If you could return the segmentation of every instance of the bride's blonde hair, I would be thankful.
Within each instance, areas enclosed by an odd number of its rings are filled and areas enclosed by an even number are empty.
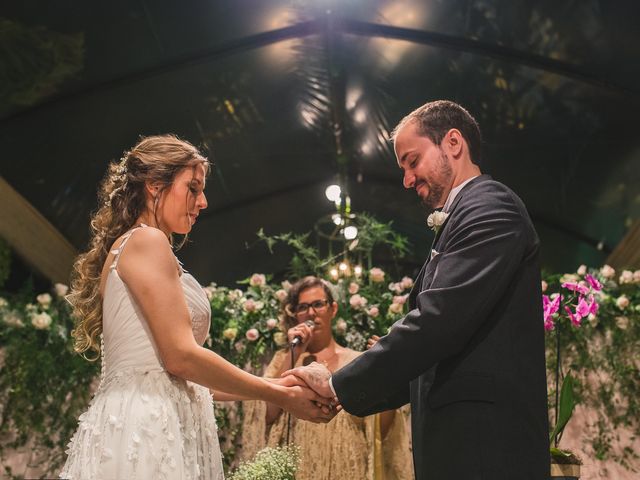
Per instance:
[[[76,258],[72,276],[71,291],[66,300],[72,305],[75,327],[71,334],[74,338],[74,350],[90,360],[98,359],[100,351],[99,335],[102,331],[102,299],[99,288],[103,267],[111,247],[116,239],[133,227],[137,220],[146,208],[146,197],[145,188],[146,184],[156,184],[160,186],[157,199],[165,188],[170,187],[178,173],[185,168],[203,164],[208,173],[210,164],[193,145],[172,135],[160,135],[143,138],[129,151],[125,152],[120,162],[111,163],[101,184],[98,194],[98,209],[92,217],[90,222],[91,232],[90,249]],[[91,358],[86,355],[91,350],[97,354]],[[153,213],[155,217],[157,201]]]

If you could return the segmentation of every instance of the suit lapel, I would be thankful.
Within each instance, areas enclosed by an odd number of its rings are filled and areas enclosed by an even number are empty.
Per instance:
[[[436,233],[432,242],[427,258],[415,280],[413,287],[409,294],[409,302],[410,308],[415,308],[415,300],[420,291],[422,284],[422,280],[427,265],[431,259],[431,251],[436,245],[447,223],[449,218],[453,213],[463,197],[467,192],[469,187],[473,184],[483,181],[491,180],[491,176],[486,174],[477,177],[468,182],[457,195],[452,204],[448,212],[448,216]]]

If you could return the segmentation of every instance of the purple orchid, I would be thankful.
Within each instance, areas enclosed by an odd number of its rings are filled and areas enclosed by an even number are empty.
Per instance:
[[[596,278],[589,274],[585,274],[585,278],[591,287],[594,291],[601,291],[602,289],[602,285]]]
[[[578,292],[581,295],[586,295],[590,293],[590,289],[586,286],[579,283],[573,282],[566,282],[561,284],[562,287],[572,291]]]

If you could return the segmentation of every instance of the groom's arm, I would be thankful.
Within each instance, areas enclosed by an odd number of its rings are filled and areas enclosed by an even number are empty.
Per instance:
[[[461,210],[455,212],[447,241],[441,253],[428,264],[427,269],[432,277],[431,286],[416,297],[416,306],[369,350],[335,373],[332,378],[332,384],[342,407],[350,413],[361,416],[390,405],[404,394],[410,382],[440,361],[461,352],[506,291],[517,269],[533,243],[532,231],[527,227],[526,214],[508,189],[487,181],[475,188]]]

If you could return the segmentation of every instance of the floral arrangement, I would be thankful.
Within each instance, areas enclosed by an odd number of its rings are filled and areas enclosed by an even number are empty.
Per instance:
[[[572,372],[574,400],[597,410],[599,417],[589,436],[596,458],[613,458],[626,465],[633,452],[615,452],[610,447],[617,426],[625,426],[640,435],[640,386],[637,361],[640,339],[640,271],[616,273],[610,266],[595,270],[579,269],[576,273],[561,275],[544,275],[543,323],[547,332],[547,365],[552,379],[558,363],[561,372]],[[99,362],[87,362],[73,352],[69,334],[72,324],[69,307],[63,299],[67,287],[58,284],[48,293],[34,294],[28,291],[0,300],[0,431],[3,435],[0,452],[25,445],[29,441],[34,447],[34,463],[38,458],[47,472],[54,472],[64,458],[64,447],[77,425],[77,418],[87,405],[92,391],[91,386],[99,371]],[[296,251],[291,280],[306,274],[320,274],[332,284],[339,307],[333,331],[340,344],[364,351],[367,339],[374,335],[384,335],[392,324],[406,313],[408,294],[414,283],[410,277],[390,278],[389,272],[375,266],[343,269],[335,268],[304,242],[304,238],[287,234],[276,238]],[[205,345],[240,367],[260,374],[262,367],[287,340],[279,316],[281,302],[286,297],[289,281],[276,281],[268,275],[256,273],[233,288],[212,284],[204,288],[212,308],[211,330]],[[233,467],[236,449],[241,445],[241,407],[218,404],[215,409],[227,468]],[[555,398],[558,388],[551,387],[550,398]],[[557,344],[562,345],[562,356],[558,355]],[[550,401],[551,411],[559,403]],[[265,241],[275,239],[262,234]]]
[[[258,452],[252,462],[242,463],[232,474],[228,480],[295,480],[295,474],[297,470],[300,456],[298,446],[284,446],[275,448],[268,447]]]
[[[619,275],[608,264],[597,270],[581,265],[576,273],[548,276],[542,284],[543,321],[547,336],[547,354],[548,378],[555,378],[555,384],[550,390],[551,410],[554,414],[555,426],[550,435],[552,458],[559,463],[580,463],[571,453],[558,448],[559,441],[577,403],[593,408],[599,418],[593,425],[585,425],[584,430],[592,446],[595,457],[599,459],[612,458],[629,468],[629,459],[638,456],[626,445],[619,452],[612,449],[616,429],[621,426],[630,428],[636,436],[640,433],[640,377],[638,368],[637,353],[640,349],[640,271],[623,270]]]

